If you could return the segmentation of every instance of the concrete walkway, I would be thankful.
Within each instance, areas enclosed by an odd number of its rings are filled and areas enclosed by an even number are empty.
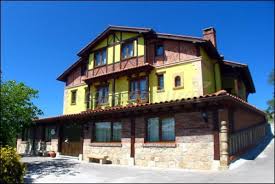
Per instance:
[[[41,183],[45,182],[56,183],[81,183],[104,182],[163,182],[167,183],[176,182],[184,183],[185,182],[189,183],[196,182],[210,183],[223,182],[241,182],[262,183],[260,182],[270,183],[274,182],[274,137],[270,137],[266,139],[256,148],[244,155],[238,160],[232,164],[229,170],[225,171],[192,171],[177,169],[175,169],[142,168],[138,167],[110,165],[101,165],[93,163],[85,163],[70,159],[60,158],[54,158],[56,159],[41,157],[23,157],[22,161],[28,165],[28,171],[25,177],[25,181],[29,183]]]

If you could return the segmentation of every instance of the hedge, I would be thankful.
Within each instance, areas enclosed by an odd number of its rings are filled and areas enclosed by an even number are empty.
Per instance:
[[[23,183],[23,177],[25,172],[25,168],[24,164],[20,162],[20,157],[16,152],[15,148],[9,147],[10,146],[0,147],[0,183]]]

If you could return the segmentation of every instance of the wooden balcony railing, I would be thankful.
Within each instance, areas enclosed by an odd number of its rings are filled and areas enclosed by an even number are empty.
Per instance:
[[[232,156],[241,153],[246,150],[255,145],[266,135],[266,124],[262,124],[260,125],[243,130],[242,131],[231,134],[229,134],[229,155]]]
[[[149,102],[149,91],[135,91],[131,92],[122,92],[111,94],[111,93],[106,96],[99,96],[99,94],[98,93],[94,94],[92,94],[92,98],[87,102],[87,108],[93,110],[95,109],[104,107],[104,108],[108,107],[119,106],[124,106],[133,103],[145,103]]]

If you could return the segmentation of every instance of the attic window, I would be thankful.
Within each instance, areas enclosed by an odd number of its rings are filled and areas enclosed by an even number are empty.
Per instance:
[[[105,65],[107,60],[106,57],[106,48],[100,50],[96,52],[95,51],[94,57],[94,59],[95,63],[94,61],[95,66],[98,66]]]
[[[131,43],[126,43],[122,45],[121,53],[122,57],[122,59],[126,59],[134,56],[133,43],[134,42],[129,42]]]
[[[164,54],[164,49],[163,44],[157,44],[155,48],[155,56],[163,56]]]

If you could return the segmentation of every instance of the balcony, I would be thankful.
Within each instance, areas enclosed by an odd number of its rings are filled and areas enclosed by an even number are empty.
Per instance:
[[[125,106],[129,104],[144,103],[148,103],[150,99],[149,98],[149,91],[134,91],[132,92],[122,92],[111,94],[106,95],[108,96],[99,96],[98,93],[94,94],[91,95],[93,95],[91,99],[87,102],[87,109],[92,109],[92,110],[100,108],[106,108],[116,106]]]
[[[113,78],[132,74],[134,72],[138,72],[136,73],[142,72],[146,72],[150,71],[155,67],[150,64],[145,62],[144,60],[144,56],[139,56],[141,57],[134,57],[122,60],[122,61],[102,66],[96,67],[94,69],[88,70],[86,77],[84,80],[87,83],[95,82],[95,81],[112,79]]]

